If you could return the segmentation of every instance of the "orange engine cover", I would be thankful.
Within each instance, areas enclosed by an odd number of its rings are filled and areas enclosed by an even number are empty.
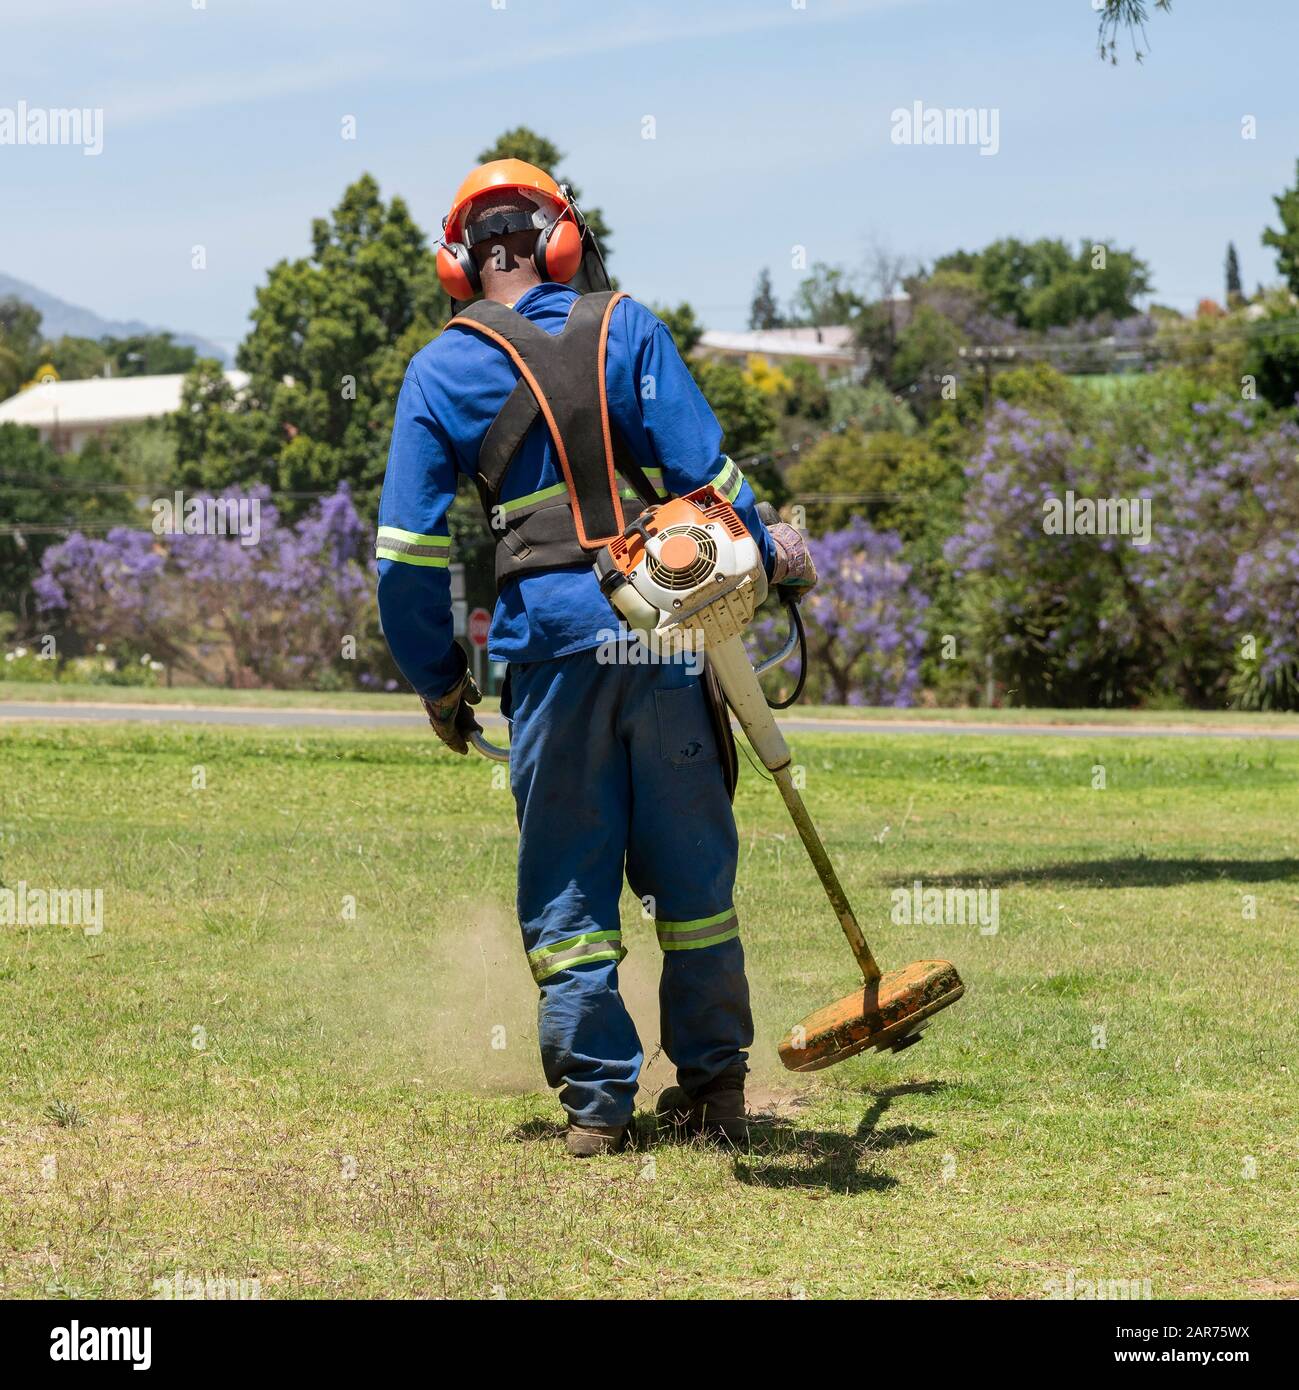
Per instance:
[[[730,504],[712,486],[706,486],[685,496],[671,499],[648,509],[641,517],[646,522],[645,531],[650,538],[671,527],[693,524],[719,523],[736,541],[745,538],[749,533],[743,522]],[[643,557],[647,535],[637,531],[609,542],[607,549],[617,568],[624,574],[630,574]]]

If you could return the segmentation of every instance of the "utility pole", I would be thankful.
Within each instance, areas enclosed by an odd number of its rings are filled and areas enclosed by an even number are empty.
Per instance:
[[[983,389],[982,405],[985,415],[990,402],[992,372],[995,363],[1012,361],[1016,356],[1016,347],[1010,346],[977,345],[969,348],[963,346],[958,349],[959,356],[974,363],[976,367],[982,369]]]

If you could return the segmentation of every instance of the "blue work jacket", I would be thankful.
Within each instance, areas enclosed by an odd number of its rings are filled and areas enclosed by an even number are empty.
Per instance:
[[[380,505],[377,539],[379,608],[382,627],[395,661],[418,694],[441,695],[459,675],[463,662],[454,649],[449,567],[452,557],[447,518],[462,473],[474,478],[482,439],[519,377],[516,367],[500,347],[478,334],[454,331],[441,334],[411,359],[400,393]],[[608,335],[606,374],[609,411],[635,459],[658,489],[679,496],[711,482],[722,488],[759,543],[769,576],[774,562],[774,545],[758,517],[752,488],[722,451],[722,430],[660,319],[636,301],[625,297],[614,307]],[[588,563],[508,579],[498,597],[489,634],[489,656],[505,662],[539,662],[597,646],[618,620]],[[507,517],[510,503],[564,484],[548,431],[540,420],[526,436],[499,493]],[[577,294],[564,285],[543,282],[511,307],[551,334],[561,332]]]

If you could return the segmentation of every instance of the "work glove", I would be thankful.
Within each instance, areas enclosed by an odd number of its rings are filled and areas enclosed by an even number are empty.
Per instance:
[[[776,558],[770,583],[780,591],[782,597],[800,598],[814,587],[818,578],[813,560],[805,540],[797,528],[783,521],[770,503],[763,502],[758,504],[758,515],[766,527],[776,549]]]
[[[476,719],[471,707],[478,704],[483,696],[468,669],[468,660],[461,647],[457,647],[463,666],[462,675],[441,695],[436,697],[424,696],[420,697],[430,723],[440,740],[454,752],[464,755],[469,751],[468,736],[475,731],[481,732],[481,726]]]

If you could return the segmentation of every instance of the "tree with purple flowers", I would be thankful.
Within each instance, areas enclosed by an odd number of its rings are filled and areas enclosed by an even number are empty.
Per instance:
[[[1283,689],[1299,640],[1293,593],[1293,536],[1299,529],[1299,426],[1258,403],[1219,399],[1197,402],[1139,437],[1123,413],[1095,421],[1089,434],[1003,405],[990,419],[982,451],[970,465],[963,528],[947,542],[946,555],[960,586],[962,619],[978,650],[992,654],[997,677],[1026,704],[1111,705],[1172,696],[1192,706],[1220,706],[1230,698],[1293,703]],[[1051,534],[1043,524],[1047,503],[1071,493],[1078,499],[1148,499],[1150,527],[1146,544],[1129,534]],[[1241,666],[1244,651],[1257,651],[1256,664]]]
[[[1235,668],[1230,683],[1234,703],[1243,708],[1299,709],[1299,528],[1278,532],[1258,548],[1238,556],[1226,594],[1225,620],[1237,635]]]
[[[876,531],[859,517],[844,528],[809,542],[820,580],[816,589],[801,601],[809,648],[808,692],[812,700],[853,705],[908,706],[915,702],[920,682],[920,661],[925,642],[923,615],[928,601],[911,583],[911,567],[901,560],[902,542],[896,534]],[[752,646],[755,655],[775,646],[775,622],[766,622],[758,628]],[[791,662],[784,672],[797,674],[797,662]]]
[[[76,533],[47,552],[34,588],[41,611],[83,642],[146,654],[201,681],[234,686],[306,687],[351,684],[369,664],[375,633],[372,540],[344,483],[294,525],[283,524],[263,486],[242,495],[258,503],[260,535],[254,545],[243,544],[239,535],[163,534],[120,527],[99,539]]]
[[[1125,538],[1048,535],[1043,527],[1044,506],[1050,498],[1097,496],[1114,490],[1104,456],[1094,456],[1064,423],[1041,419],[1026,410],[999,404],[991,414],[981,451],[969,464],[963,528],[947,541],[944,552],[958,582],[965,642],[957,645],[990,662],[1002,685],[1020,691],[1019,703],[1066,705],[1125,703],[1145,661],[1148,627],[1144,601],[1135,604],[1124,563]]]

